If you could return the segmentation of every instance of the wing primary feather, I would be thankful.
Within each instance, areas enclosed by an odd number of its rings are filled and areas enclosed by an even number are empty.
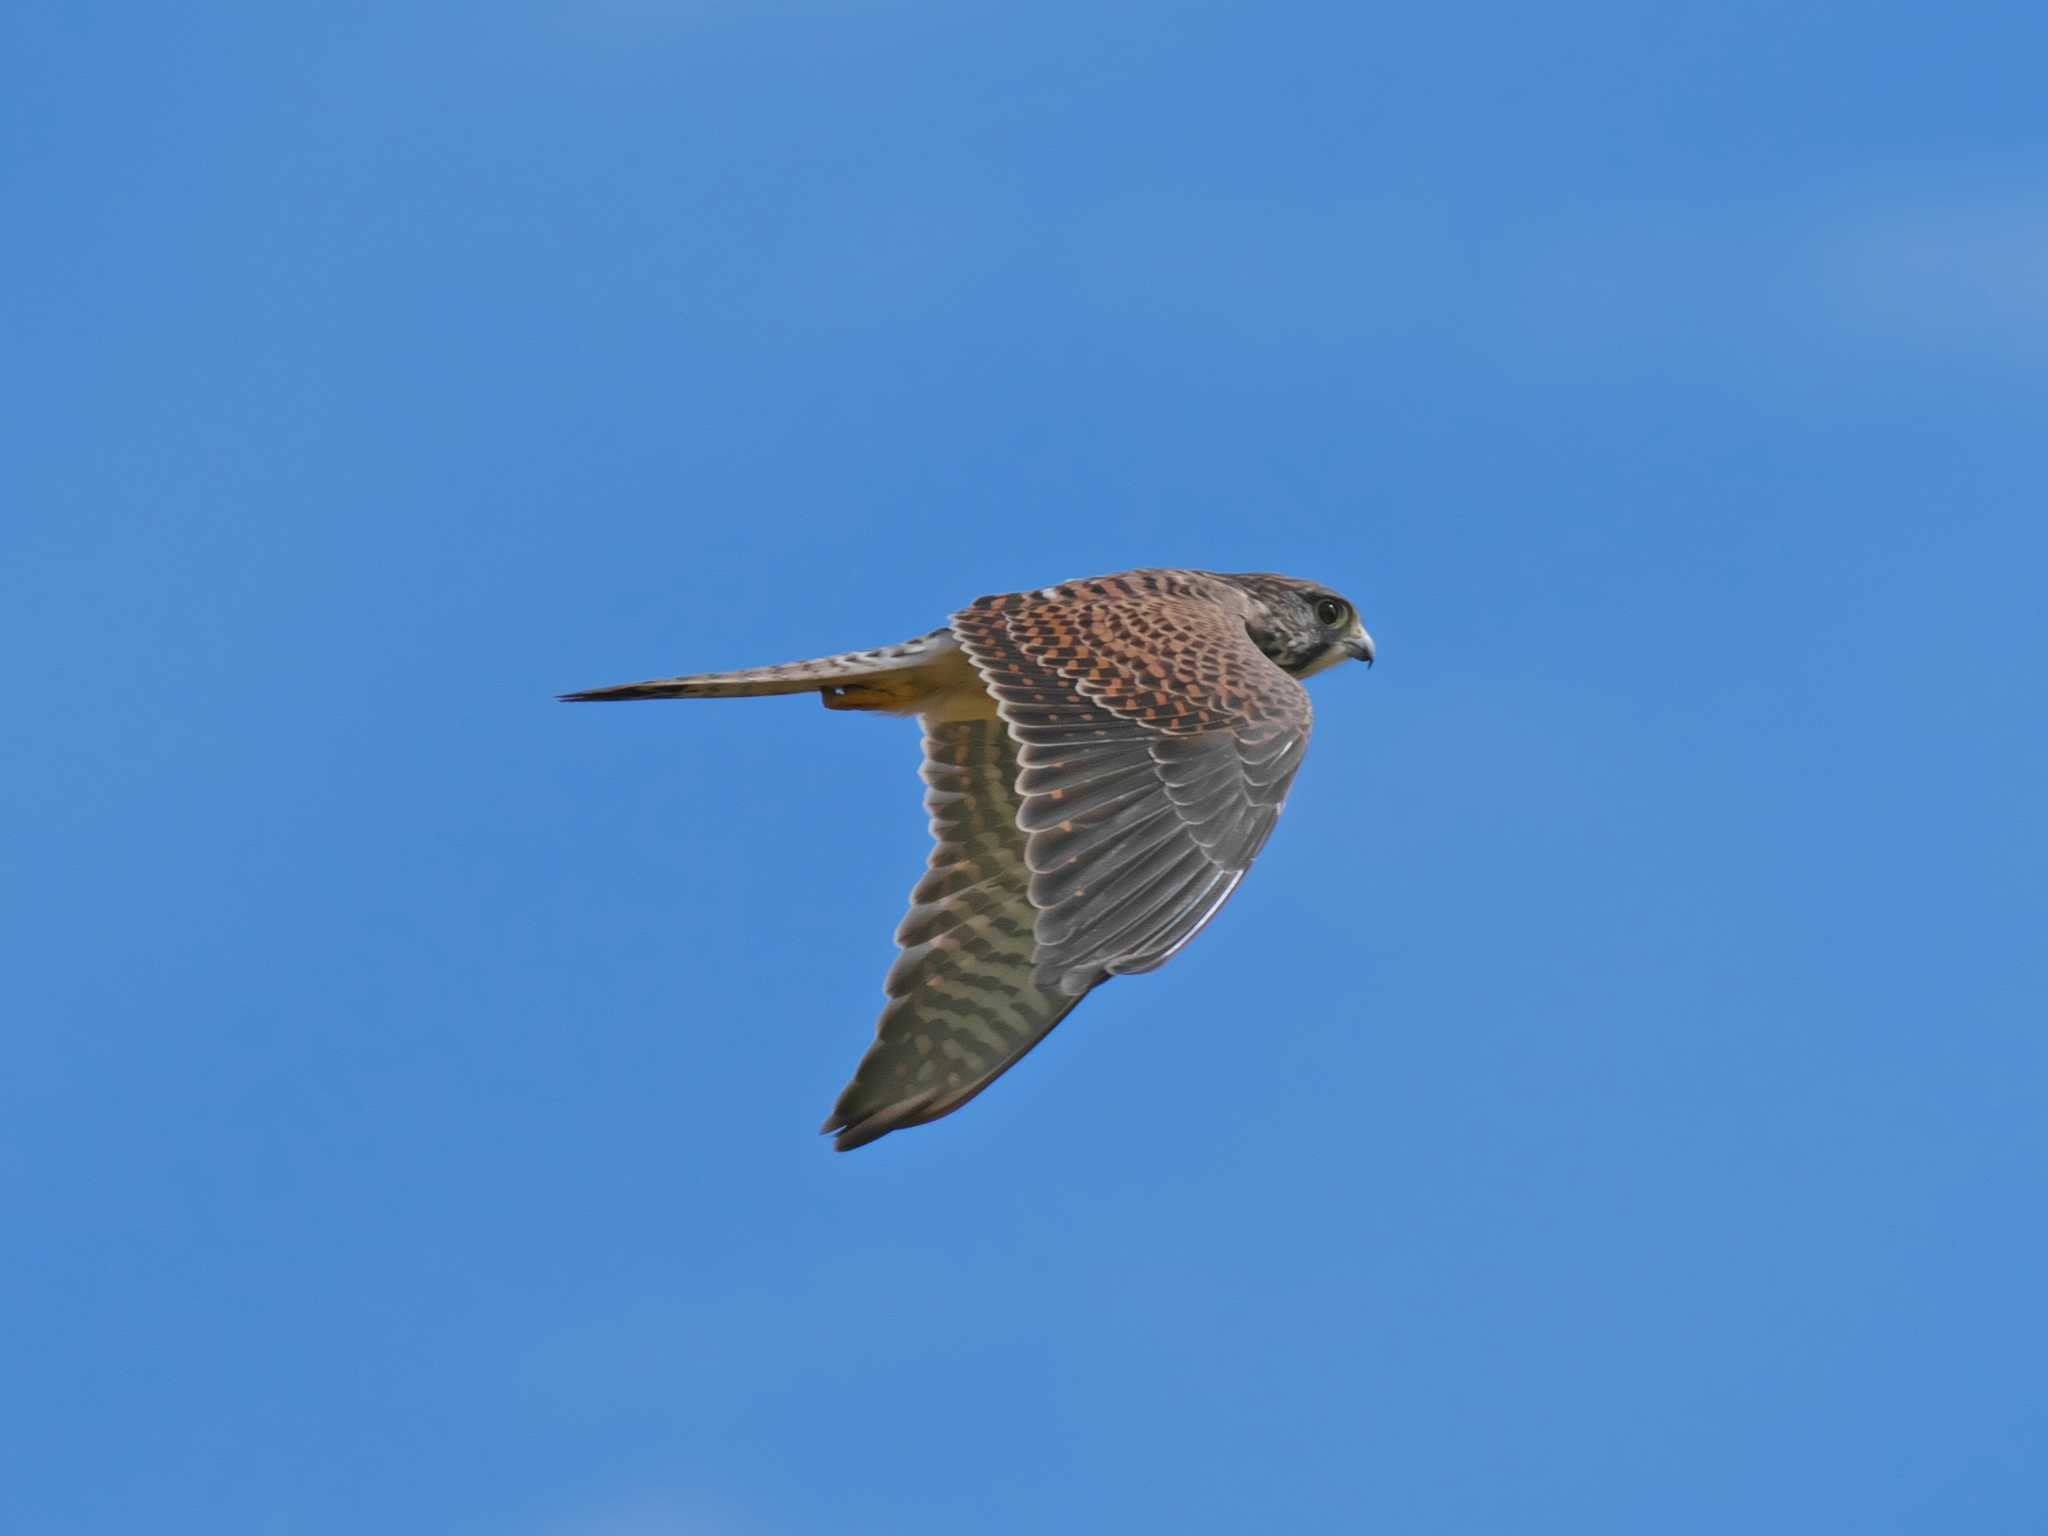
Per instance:
[[[841,1151],[854,1149],[900,1128],[939,1118],[966,1103],[1023,1056],[1075,1006],[1081,995],[1041,984],[1034,976],[1037,910],[1029,902],[1024,832],[1017,826],[1016,745],[998,721],[972,719],[927,722],[924,773],[935,848],[898,933],[901,949],[884,982],[888,997],[873,1041],[823,1127]]]

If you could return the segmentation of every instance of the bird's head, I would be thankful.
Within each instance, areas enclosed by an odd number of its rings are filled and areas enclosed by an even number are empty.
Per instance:
[[[1320,584],[1270,573],[1244,573],[1224,577],[1244,592],[1249,600],[1245,627],[1257,647],[1280,668],[1297,677],[1305,677],[1343,660],[1356,659],[1371,664],[1375,655],[1374,644],[1352,603]]]

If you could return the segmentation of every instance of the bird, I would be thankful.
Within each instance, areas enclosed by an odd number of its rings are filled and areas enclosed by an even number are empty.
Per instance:
[[[896,645],[742,670],[675,676],[560,695],[564,703],[819,694],[826,708],[916,716],[923,728],[922,776],[933,847],[899,930],[875,1037],[821,1129],[842,1152],[955,1112],[1022,1058],[1104,980],[1161,967],[1211,919],[1237,887],[1274,828],[1309,738],[1313,713],[1302,679],[1350,658],[1372,664],[1375,646],[1353,603],[1323,585],[1278,574],[1144,568],[976,599],[938,628]]]

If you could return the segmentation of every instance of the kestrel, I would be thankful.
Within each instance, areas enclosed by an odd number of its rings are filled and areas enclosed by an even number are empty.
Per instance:
[[[941,628],[898,645],[753,669],[682,676],[564,695],[569,702],[819,693],[826,707],[918,716],[924,730],[925,799],[935,846],[901,926],[875,1038],[822,1128],[843,1151],[956,1111],[1022,1057],[1103,980],[1162,966],[1222,907],[1269,836],[1306,747],[1313,711],[1300,679],[1350,657],[1371,663],[1375,649],[1352,604],[1323,586],[1282,576],[1152,568],[977,599]]]

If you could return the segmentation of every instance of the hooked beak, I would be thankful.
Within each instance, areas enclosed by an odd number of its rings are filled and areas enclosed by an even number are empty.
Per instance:
[[[1350,654],[1356,659],[1362,661],[1370,668],[1375,659],[1375,648],[1371,635],[1361,626],[1357,627],[1355,635],[1351,637],[1348,643]]]

